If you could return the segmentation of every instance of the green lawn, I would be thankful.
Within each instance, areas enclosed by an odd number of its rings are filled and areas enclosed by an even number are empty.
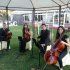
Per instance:
[[[38,47],[37,49],[34,45],[33,48],[33,54],[32,51],[26,51],[25,53],[21,53],[20,55],[19,51],[19,47],[18,36],[22,36],[22,26],[13,26],[15,27],[10,27],[11,32],[12,30],[13,36],[12,34],[11,45],[10,43],[11,47],[11,51],[10,49],[8,52],[4,50],[2,51],[0,51],[0,70],[31,70],[31,68],[36,68],[40,67],[41,69],[42,70],[43,66],[44,68],[45,63],[43,57],[44,56],[40,56],[40,66],[39,63],[39,52]],[[46,70],[58,70],[57,67],[49,65],[46,67]],[[70,70],[70,66],[66,66],[65,65],[64,70]]]

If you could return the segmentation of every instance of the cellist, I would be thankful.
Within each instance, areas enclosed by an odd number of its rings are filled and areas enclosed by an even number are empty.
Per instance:
[[[67,47],[69,47],[70,46],[69,42],[69,38],[66,34],[65,36],[65,30],[63,26],[59,26],[57,30],[55,42],[56,41],[60,38],[61,38],[61,43],[63,43],[65,47],[62,51],[62,53],[61,51],[58,58],[59,68],[61,70],[63,70],[63,64],[62,59],[67,53]]]

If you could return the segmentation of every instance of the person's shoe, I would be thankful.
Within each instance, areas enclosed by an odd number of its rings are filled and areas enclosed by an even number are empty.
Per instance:
[[[9,49],[6,49],[6,51],[9,51]]]
[[[63,68],[60,68],[60,70],[63,70]]]
[[[36,39],[32,38],[32,40],[35,44],[36,43]]]

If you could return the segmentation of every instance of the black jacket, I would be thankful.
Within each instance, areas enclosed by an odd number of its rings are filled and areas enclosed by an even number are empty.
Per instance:
[[[50,42],[50,31],[46,29],[47,30],[41,30],[40,36],[37,37],[40,38],[40,43],[45,43],[46,44]]]
[[[0,30],[0,41],[3,40],[1,41],[6,41],[7,32],[10,30],[6,28],[5,31],[2,27]]]

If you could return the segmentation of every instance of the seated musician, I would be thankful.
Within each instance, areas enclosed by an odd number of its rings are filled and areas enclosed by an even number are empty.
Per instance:
[[[67,54],[67,47],[69,47],[70,46],[69,41],[69,37],[63,33],[65,33],[65,31],[64,27],[60,26],[59,26],[57,30],[56,37],[56,42],[61,36],[61,43],[63,43],[65,47],[62,51],[63,52],[60,52],[58,59],[59,64],[60,68],[60,70],[63,70],[62,58]]]
[[[7,50],[9,50],[10,40],[10,39],[12,35],[12,34],[9,30],[6,24],[7,23],[3,23],[3,28],[0,29],[0,33],[1,41],[7,41]]]
[[[46,50],[47,46],[48,44],[49,46],[50,40],[50,32],[47,28],[45,23],[42,23],[41,28],[42,26],[42,29],[40,35],[41,36],[38,36],[39,41],[35,41],[37,40],[33,38],[33,41],[38,48],[40,49],[41,53],[43,53],[44,54]]]
[[[26,49],[26,43],[30,41],[30,37],[31,35],[30,30],[27,23],[25,23],[22,30],[23,35],[22,38],[22,45],[20,49],[20,52],[25,52],[26,51],[25,47]]]
[[[58,60],[59,65],[59,69],[62,70],[63,70],[63,66],[62,59],[67,53],[67,47],[69,47],[70,46],[69,41],[69,37],[63,33],[65,33],[65,30],[63,26],[59,26],[57,30],[55,42],[54,46],[52,46],[51,50],[47,51],[44,56],[45,56],[45,61],[49,64],[56,64]]]

